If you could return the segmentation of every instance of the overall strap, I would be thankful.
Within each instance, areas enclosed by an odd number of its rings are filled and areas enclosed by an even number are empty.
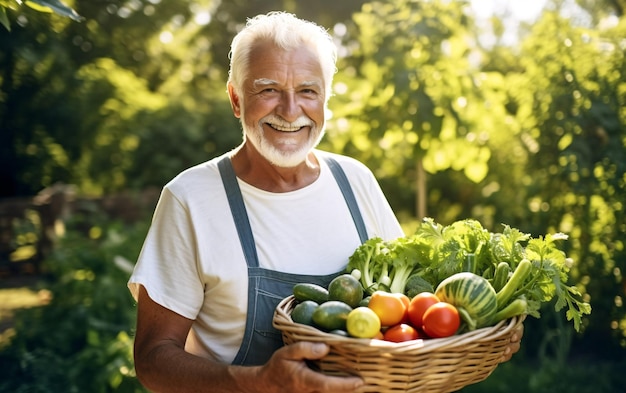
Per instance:
[[[243,199],[231,161],[229,157],[225,157],[218,162],[218,166],[227,196],[231,211],[237,230],[239,238],[247,263],[249,267],[259,267],[259,262],[254,239],[249,220]]]
[[[341,166],[334,158],[328,157],[324,157],[331,170],[337,182],[347,204],[358,232],[361,243],[363,243],[368,240],[368,236],[364,222],[354,194],[346,175]]]

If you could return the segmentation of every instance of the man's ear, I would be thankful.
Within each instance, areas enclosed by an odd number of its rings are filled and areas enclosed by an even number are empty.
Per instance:
[[[241,102],[239,96],[236,91],[232,83],[228,83],[227,87],[230,101],[233,112],[235,117],[240,118],[241,116]]]

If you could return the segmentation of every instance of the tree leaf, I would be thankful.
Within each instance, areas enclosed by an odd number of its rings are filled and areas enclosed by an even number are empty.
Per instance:
[[[24,3],[30,7],[40,11],[50,10],[62,16],[68,17],[76,21],[82,21],[84,18],[78,14],[75,10],[64,4],[59,0],[29,0]]]
[[[9,31],[11,31],[10,23],[8,17],[6,13],[6,9],[1,7],[0,8],[0,24],[1,24]]]

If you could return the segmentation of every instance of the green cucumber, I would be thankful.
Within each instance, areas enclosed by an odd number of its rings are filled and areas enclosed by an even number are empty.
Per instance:
[[[329,293],[327,289],[319,285],[311,283],[296,283],[293,288],[293,294],[296,299],[301,302],[307,300],[311,300],[319,304],[326,302],[329,298]]]

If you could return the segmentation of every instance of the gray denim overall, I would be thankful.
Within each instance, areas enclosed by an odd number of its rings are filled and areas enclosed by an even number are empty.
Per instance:
[[[296,283],[307,282],[325,286],[335,277],[342,272],[323,276],[319,276],[292,274],[265,269],[259,267],[257,252],[244,203],[230,159],[226,156],[218,165],[248,267],[248,307],[244,337],[240,348],[232,364],[241,365],[257,365],[264,364],[270,358],[274,351],[283,346],[282,338],[280,332],[272,326],[273,315],[276,307],[282,299],[292,294],[293,287]],[[333,158],[325,157],[327,162],[343,194],[356,226],[361,242],[365,242],[368,238],[363,220],[354,195],[347,178],[341,167]]]

